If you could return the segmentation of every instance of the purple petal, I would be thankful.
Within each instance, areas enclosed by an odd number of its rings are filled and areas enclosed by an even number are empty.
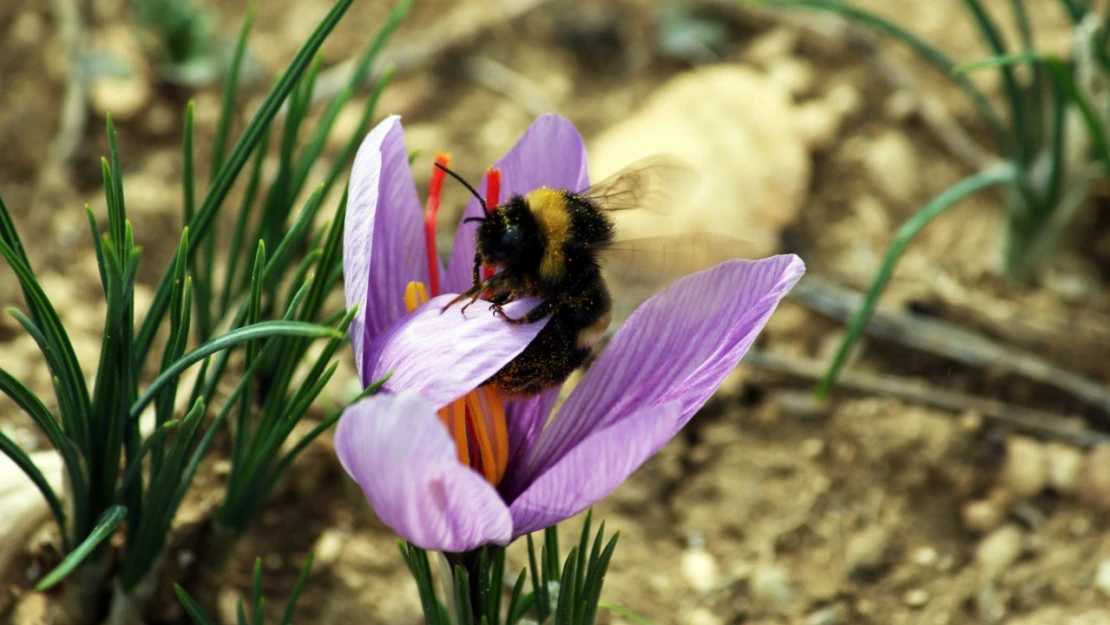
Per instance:
[[[512,454],[506,473],[506,481],[500,486],[507,492],[515,492],[524,485],[515,479],[516,468],[524,458],[542,429],[559,395],[560,387],[555,387],[536,395],[512,398],[507,401],[505,408],[510,449]]]
[[[548,527],[583,511],[608,495],[678,432],[684,423],[680,402],[673,402],[650,407],[632,414],[620,421],[591,435],[535,480],[510,506],[513,523],[513,538]]]
[[[629,317],[585,375],[547,429],[542,432],[524,465],[525,479],[541,473],[594,432],[607,427],[640,410],[671,401],[681,402],[683,423],[701,407],[740,360],[784,296],[804,273],[804,263],[795,255],[781,255],[758,261],[732,260],[680,280],[642,305]]]
[[[377,380],[389,372],[394,372],[383,388],[391,392],[414,391],[438,409],[474,389],[524,350],[546,324],[547,319],[527,324],[510,324],[489,310],[489,301],[478,300],[462,314],[462,303],[445,310],[441,310],[455,295],[447,294],[432,299],[387,329],[367,348],[368,380]],[[518,317],[535,306],[537,300],[530,298],[505,304],[504,310],[511,317]]]
[[[354,404],[344,412],[335,435],[336,452],[344,468],[357,483],[381,520],[403,538],[424,549],[453,552],[462,552],[487,544],[507,545],[510,539],[511,519],[507,508],[493,487],[479,474],[458,461],[455,445],[431,406],[416,394],[376,395]]]
[[[358,369],[364,385],[374,381],[363,373],[367,366],[365,347],[391,324],[406,313],[404,298],[405,287],[412,281],[429,282],[428,268],[421,206],[410,170],[399,116],[391,116],[378,124],[365,138],[358,151],[351,174],[344,237],[344,282],[347,308],[358,305],[358,311],[350,326],[351,341]]]
[[[500,198],[502,202],[514,195],[522,195],[541,186],[579,191],[589,186],[585,147],[581,137],[571,122],[558,115],[548,114],[538,118],[505,156],[493,165],[502,171]],[[462,292],[471,287],[477,223],[464,223],[460,221],[444,281],[444,292]],[[462,218],[484,216],[477,200],[472,198]],[[486,191],[486,177],[475,189],[484,199]]]

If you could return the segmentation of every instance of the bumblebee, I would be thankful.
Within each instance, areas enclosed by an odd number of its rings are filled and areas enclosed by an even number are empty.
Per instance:
[[[671,237],[622,245],[616,243],[616,226],[611,211],[635,209],[666,210],[674,194],[690,180],[691,171],[669,157],[650,157],[586,190],[576,191],[543,187],[512,197],[497,207],[486,207],[477,191],[451,171],[443,169],[464,184],[483,205],[485,216],[468,218],[478,222],[472,287],[447,304],[444,310],[463,300],[469,300],[463,310],[482,296],[491,302],[491,309],[511,323],[526,324],[549,318],[547,324],[526,349],[488,380],[509,394],[535,394],[564,382],[571,373],[587,361],[595,344],[604,336],[614,318],[614,301],[603,274],[604,262],[622,250],[626,258],[652,256],[657,247],[678,241]],[[541,301],[521,317],[510,317],[502,306],[523,297],[535,297]],[[645,271],[644,258],[634,258],[624,276]],[[485,265],[497,272],[483,280],[481,269]]]

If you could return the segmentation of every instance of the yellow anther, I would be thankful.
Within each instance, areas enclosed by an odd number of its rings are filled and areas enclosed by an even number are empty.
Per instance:
[[[412,281],[407,284],[404,297],[407,310],[410,313],[420,306],[427,302],[429,298],[427,290],[425,286],[422,282]]]

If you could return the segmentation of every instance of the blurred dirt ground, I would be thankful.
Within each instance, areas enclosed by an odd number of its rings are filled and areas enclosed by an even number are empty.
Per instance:
[[[1110,623],[1110,458],[1107,453],[1013,432],[977,410],[946,411],[894,398],[841,391],[816,408],[805,399],[813,382],[742,365],[701,416],[594,512],[622,535],[602,597],[663,625],[977,623],[1040,625]],[[382,101],[378,112],[404,115],[409,149],[452,151],[459,173],[475,181],[542,110],[561,113],[577,124],[602,167],[624,160],[628,133],[665,137],[663,146],[713,144],[702,156],[728,174],[693,221],[735,217],[736,234],[803,257],[810,273],[859,290],[866,287],[895,228],[929,199],[972,169],[920,114],[932,98],[981,144],[987,139],[970,106],[953,87],[900,49],[886,44],[869,53],[868,41],[816,15],[783,15],[720,1],[690,3],[681,15],[660,1],[632,0],[601,4],[580,0],[419,0],[390,48],[396,50],[449,28],[475,33],[403,70]],[[128,60],[138,71],[91,84],[68,162],[52,161],[71,72],[57,18],[47,3],[6,0],[0,8],[0,185],[48,293],[57,303],[86,366],[95,366],[103,310],[83,204],[103,215],[98,156],[107,152],[102,113],[111,108],[119,127],[129,211],[145,249],[142,296],[148,297],[180,230],[180,112],[189,97],[197,101],[198,155],[212,142],[220,90],[172,87],[156,82],[120,0],[94,0],[84,10],[80,46]],[[988,193],[969,199],[931,225],[911,246],[899,266],[883,304],[947,320],[1107,384],[1110,380],[1110,215],[1101,196],[1036,287],[1017,286],[1000,277],[996,263],[1002,212],[999,195]],[[248,590],[252,559],[262,557],[266,595],[278,606],[311,550],[318,559],[297,613],[301,623],[418,623],[419,603],[390,531],[377,521],[323,440],[306,452],[259,522],[236,547],[213,603],[223,624],[233,622],[234,599]],[[1074,424],[1105,432],[1110,416],[1055,388],[870,338],[852,358],[854,370],[910,378],[930,385],[1052,413]],[[278,0],[261,7],[250,45],[258,72],[243,98],[245,116],[257,106],[268,84],[331,5],[325,0]],[[958,0],[852,0],[897,19],[962,61],[986,55]],[[767,326],[758,349],[796,359],[829,359],[843,327],[789,300]],[[379,0],[358,0],[324,50],[327,66],[356,55],[391,5]],[[49,377],[32,341],[5,315],[0,323],[6,369],[49,396]],[[190,527],[217,502],[226,467],[216,453],[189,496],[172,549],[188,549]],[[1065,53],[1071,37],[1058,2],[1029,2],[1040,46]],[[25,557],[0,587],[0,615],[10,614],[29,594],[34,562]],[[7,400],[0,403],[0,428],[33,449],[45,444]],[[149,614],[150,623],[186,622],[171,593],[164,593]],[[347,397],[353,372],[349,364],[319,403],[322,415]],[[233,37],[246,3],[220,3],[220,33]],[[718,48],[690,45],[677,25],[710,28]],[[194,575],[187,557],[167,558],[166,583]],[[361,99],[341,116],[331,159],[355,123]],[[2,272],[0,304],[21,305],[13,277]],[[1011,36],[1006,1],[986,2]],[[466,193],[452,187],[446,197],[457,215]],[[414,166],[420,187],[431,165],[424,158]],[[509,552],[513,572],[523,564],[518,544]],[[563,525],[567,542],[580,529],[577,519]],[[711,82],[694,65],[715,65]],[[993,74],[974,75],[997,92]],[[602,622],[628,623],[604,612]]]

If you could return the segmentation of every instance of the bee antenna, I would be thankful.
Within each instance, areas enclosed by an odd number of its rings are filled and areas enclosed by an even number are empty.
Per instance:
[[[478,201],[482,208],[484,213],[488,214],[489,210],[484,200],[472,185],[456,173],[447,167],[437,162],[434,165],[462,184]],[[469,218],[465,221],[472,219],[481,219],[479,218]]]
[[[463,223],[478,222],[483,222],[487,219],[483,217],[468,217],[463,219]]]

